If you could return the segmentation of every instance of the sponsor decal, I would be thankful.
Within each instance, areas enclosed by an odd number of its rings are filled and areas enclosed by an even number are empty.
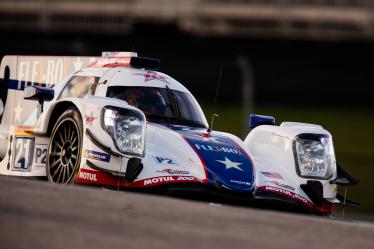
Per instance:
[[[176,161],[174,159],[166,157],[160,156],[154,156],[156,155],[152,156],[156,162],[157,164],[166,165],[177,165]]]
[[[263,190],[273,192],[288,196],[289,197],[293,199],[298,200],[302,202],[307,205],[315,205],[310,202],[310,201],[303,197],[297,194],[287,190],[278,188],[277,187],[265,186]],[[262,186],[261,189],[263,188]]]
[[[174,182],[198,182],[200,183],[204,181],[197,178],[192,176],[171,176],[150,178],[148,179],[137,180],[133,182],[125,182],[124,180],[120,179],[116,176],[110,174],[103,171],[99,171],[87,169],[80,169],[77,178],[77,183],[82,183],[95,184],[125,187],[132,188],[142,188],[147,187]]]
[[[112,67],[123,66],[127,66],[131,63],[130,62],[131,57],[101,57],[89,64],[88,67]]]
[[[96,182],[98,181],[96,173],[92,173],[80,171],[79,174],[79,178],[85,180]]]
[[[178,133],[194,151],[199,158],[204,168],[207,179],[206,178],[205,183],[210,181],[214,182],[218,181],[221,184],[233,189],[240,191],[250,191],[254,189],[253,182],[254,178],[253,171],[253,162],[240,143],[236,143],[232,138],[223,134],[217,132],[207,133],[205,129],[196,128],[187,130],[180,126],[169,125],[168,128],[172,129]],[[250,184],[242,184],[244,183],[252,183]]]
[[[230,182],[242,185],[246,185],[250,186],[252,184],[249,182],[242,181],[238,180],[230,180]]]
[[[325,202],[321,207],[317,206],[312,202],[305,198],[293,192],[275,187],[267,186],[262,186],[258,188],[258,190],[272,192],[281,195],[286,196],[290,198],[300,202],[304,205],[310,208],[319,212],[328,214],[331,213],[333,205],[329,202]]]
[[[85,154],[83,155],[87,158],[90,158],[96,160],[107,162],[111,161],[110,160],[111,155],[110,155],[106,153],[99,152],[90,150],[85,150]]]
[[[147,179],[143,180],[143,185],[146,186],[159,185],[157,184],[176,182],[190,182],[197,181],[195,177],[181,176],[168,176],[166,177],[159,177]]]
[[[91,115],[85,115],[85,120],[86,124],[91,125],[92,125],[94,120],[98,118],[94,116],[92,111],[90,114]]]
[[[34,86],[51,87],[51,85],[46,83],[42,83],[27,81],[23,81],[15,79],[10,79],[7,83],[6,87],[9,89],[17,90],[21,90],[23,91],[25,87],[30,86]]]
[[[155,184],[165,182],[170,182],[176,180],[172,177],[160,177],[156,178],[153,178],[144,180],[144,186],[152,184]]]
[[[204,141],[214,142],[215,143],[219,143],[219,141],[217,137],[214,137],[212,136],[208,133],[195,133],[196,137],[202,139]]]
[[[95,61],[98,57],[71,57],[55,56],[57,57],[45,56],[40,57],[38,56],[9,56],[17,58],[18,63],[17,64],[17,79],[11,79],[7,82],[7,86],[9,89],[20,90],[24,90],[25,87],[29,86],[33,86],[50,87],[59,82],[70,72],[76,71],[82,68],[87,66],[91,61]]]
[[[180,170],[168,169],[164,169],[160,171],[155,171],[161,173],[165,173],[173,175],[186,175],[190,174],[190,172],[186,170]]]
[[[169,79],[161,75],[157,75],[156,73],[149,71],[146,73],[136,73],[132,75],[144,76],[142,77],[144,77],[144,81],[147,82],[154,80],[162,81],[163,82],[167,84],[169,84],[170,83],[166,80]]]
[[[283,179],[281,180],[285,179],[278,173],[274,172],[262,172],[264,171],[260,172],[265,176],[270,178]]]
[[[232,154],[241,155],[242,153],[240,150],[233,148],[222,146],[218,146],[205,144],[195,143],[194,145],[197,150],[202,151],[206,151],[222,153]]]
[[[20,137],[27,137],[34,136],[34,127],[30,126],[16,126],[15,129],[15,136]]]
[[[278,186],[284,188],[294,191],[295,189],[295,188],[289,185],[285,184],[275,181],[266,181],[264,182],[268,182]]]
[[[87,169],[81,168],[83,169],[80,169],[76,179],[77,183],[99,184],[103,185],[107,185],[118,186],[118,177],[112,175],[104,172],[103,171],[99,171]]]

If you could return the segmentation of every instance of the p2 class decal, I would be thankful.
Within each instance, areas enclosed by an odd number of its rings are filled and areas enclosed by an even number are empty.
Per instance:
[[[111,157],[112,156],[106,153],[100,152],[89,150],[86,149],[84,155],[87,159],[88,158],[105,162],[109,162]]]
[[[35,147],[34,161],[34,165],[38,167],[45,167],[47,163],[46,157],[47,158],[48,145],[46,144],[36,144]]]
[[[177,162],[174,159],[167,157],[156,155],[152,155],[153,160],[154,159],[157,164],[171,166],[178,166]]]
[[[242,147],[229,138],[212,132],[211,136],[214,139],[208,139],[200,134],[206,133],[206,129],[186,129],[182,126],[169,125],[168,127],[180,134],[186,142],[190,145],[200,158],[205,165],[208,181],[212,183],[218,183],[235,190],[242,191],[252,191],[254,187],[253,180],[254,182],[253,164],[252,160]]]
[[[111,186],[130,187],[128,188],[135,187],[137,188],[142,187],[149,187],[158,185],[174,183],[186,182],[203,183],[195,177],[191,176],[184,176],[178,175],[168,176],[164,176],[138,180],[129,183],[122,180],[119,181],[117,176],[112,175],[106,172],[87,169],[80,169],[76,178],[77,183],[90,184],[94,184]]]

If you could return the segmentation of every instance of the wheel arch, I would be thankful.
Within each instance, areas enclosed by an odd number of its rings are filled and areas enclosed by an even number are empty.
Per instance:
[[[47,159],[47,164],[46,168],[48,180],[55,183],[61,183],[65,184],[70,183],[74,183],[79,170],[81,166],[81,162],[84,133],[82,115],[80,109],[80,103],[74,103],[74,101],[67,100],[56,103],[51,112],[48,124],[47,133],[50,138],[49,141]],[[69,125],[65,125],[66,121],[75,123],[76,127],[70,128],[67,132],[66,127],[72,127]],[[72,138],[70,135],[71,129],[75,129],[78,139],[74,139],[74,130]],[[60,134],[61,141],[57,143],[53,142],[58,133]],[[54,159],[56,155],[51,156],[51,154],[57,154],[61,153],[56,156],[60,159]],[[75,155],[75,161],[72,161],[72,155]],[[62,134],[61,127],[64,129],[64,134]],[[52,171],[52,167],[56,168]],[[60,150],[56,149],[58,146]],[[57,165],[59,169],[56,169]],[[60,144],[60,146],[55,144]]]
[[[82,120],[82,115],[77,106],[73,102],[69,101],[62,101],[58,103],[57,103],[55,107],[54,107],[50,116],[49,123],[48,121],[47,135],[50,136],[55,125],[60,116],[68,109],[74,107],[80,116]]]

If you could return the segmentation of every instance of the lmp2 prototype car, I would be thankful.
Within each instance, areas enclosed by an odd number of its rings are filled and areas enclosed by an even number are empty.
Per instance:
[[[64,184],[68,183],[102,185],[118,188],[147,189],[151,190],[161,186],[171,192],[191,192],[198,191],[252,202],[286,203],[316,214],[330,214],[334,204],[354,204],[337,194],[337,185],[352,185],[358,182],[336,164],[331,134],[318,125],[288,122],[276,127],[274,117],[251,115],[250,120],[251,131],[244,141],[233,135],[223,132],[211,131],[203,112],[198,103],[189,91],[173,78],[158,71],[159,60],[139,56],[135,53],[121,52],[104,52],[102,57],[5,56],[2,61],[0,73],[2,99],[5,103],[0,130],[0,174],[5,175],[31,177],[47,177],[50,182]]]

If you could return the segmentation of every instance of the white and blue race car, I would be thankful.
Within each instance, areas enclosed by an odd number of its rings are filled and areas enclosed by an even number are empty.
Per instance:
[[[185,194],[206,199],[217,198],[253,205],[284,206],[318,214],[330,214],[334,204],[355,204],[336,193],[338,185],[347,186],[357,184],[356,180],[339,167],[336,162],[331,134],[319,125],[285,122],[277,126],[273,117],[257,115],[251,115],[250,120],[251,131],[244,141],[231,134],[210,130],[202,109],[189,91],[175,79],[158,71],[159,60],[139,56],[135,53],[121,52],[105,52],[102,57],[4,56],[0,70],[2,102],[6,105],[1,108],[2,118],[0,129],[0,175],[35,177],[47,177],[50,182],[64,184],[87,184],[144,190],[154,192],[165,191],[170,194]]]

